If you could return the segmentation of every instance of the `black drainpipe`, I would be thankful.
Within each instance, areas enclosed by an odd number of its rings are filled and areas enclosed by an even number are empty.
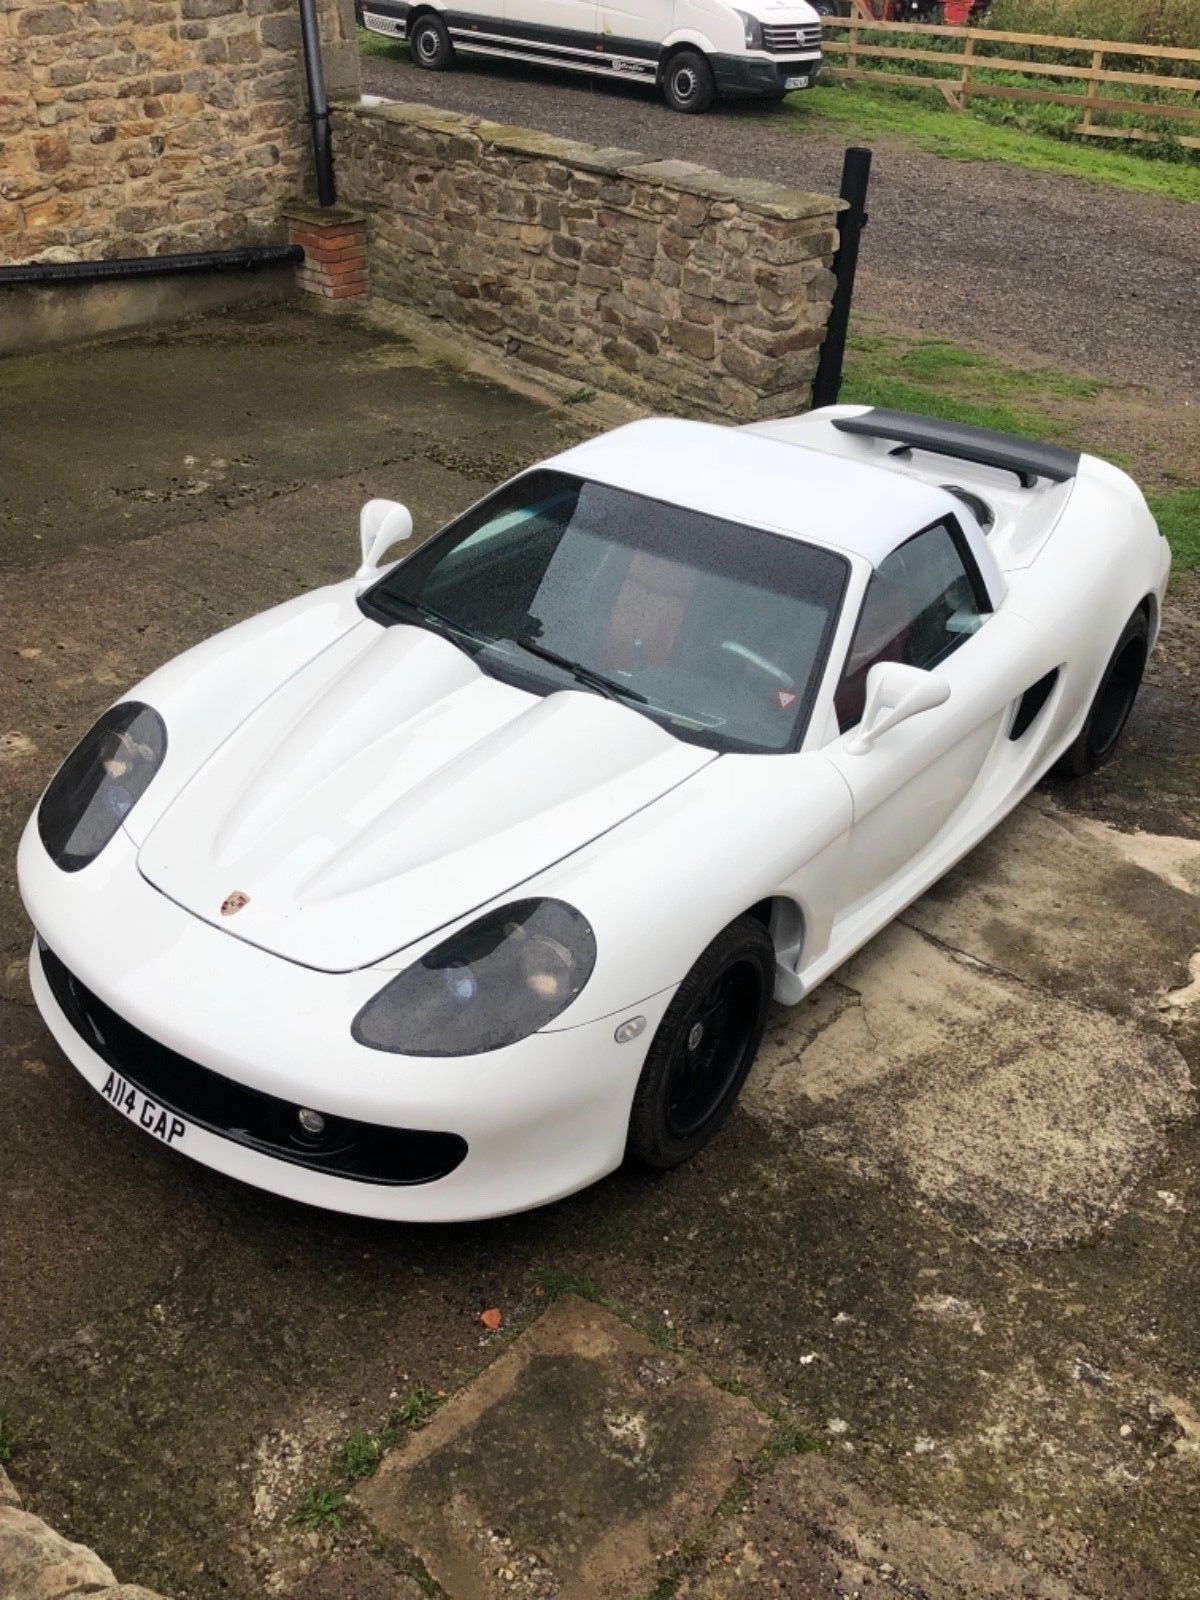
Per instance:
[[[315,0],[299,0],[300,20],[308,99],[308,113],[312,134],[318,201],[321,207],[331,207],[337,201],[333,170],[329,107],[326,94]]]
[[[271,245],[200,251],[169,255],[74,262],[36,262],[31,264],[0,266],[0,287],[27,284],[49,285],[76,282],[92,283],[133,278],[203,274],[215,272],[242,272],[303,261],[303,252],[299,246]]]

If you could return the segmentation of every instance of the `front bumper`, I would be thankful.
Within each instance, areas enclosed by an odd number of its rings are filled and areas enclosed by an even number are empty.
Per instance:
[[[817,80],[823,63],[820,54],[784,58],[765,54],[713,54],[711,60],[718,93],[725,97],[776,97],[785,92],[787,80],[806,76],[810,88]]]
[[[160,1070],[173,1053],[192,1069],[273,1103],[275,1110],[306,1107],[393,1140],[397,1170],[378,1165],[368,1177],[315,1166],[305,1148],[270,1153],[270,1138],[283,1137],[279,1121],[264,1125],[238,1109],[201,1118],[194,1103],[176,1108],[187,1134],[162,1141],[216,1170],[278,1194],[336,1211],[406,1221],[463,1221],[504,1214],[551,1202],[611,1172],[623,1158],[630,1105],[646,1050],[670,998],[670,991],[587,1025],[540,1034],[485,1056],[431,1059],[394,1056],[361,1047],[350,1037],[350,1019],[387,976],[371,969],[344,974],[317,973],[250,946],[179,908],[140,878],[134,844],[121,832],[89,867],[70,875],[54,867],[31,826],[22,842],[17,866],[25,906],[42,940],[89,999],[155,1048]],[[119,1052],[132,1046],[121,1028],[93,1031],[56,972],[53,985],[36,942],[30,961],[31,986],[44,1020],[68,1059],[100,1094],[114,1072],[165,1105],[178,1096],[161,1074],[152,1086],[135,1059],[121,1075]],[[613,1029],[632,1010],[647,1016],[647,1029],[637,1041],[618,1046]],[[141,1099],[136,1119],[154,1133]]]

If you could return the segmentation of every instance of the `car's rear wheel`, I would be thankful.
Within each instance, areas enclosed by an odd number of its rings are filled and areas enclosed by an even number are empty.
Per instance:
[[[680,985],[657,1030],[644,1064],[632,1106],[626,1155],[634,1163],[662,1170],[688,1159],[714,1136],[728,1115],[755,1058],[761,1040],[774,981],[774,948],[767,929],[757,919],[745,915],[728,926],[705,950]]]
[[[663,94],[669,108],[687,114],[697,114],[708,110],[714,102],[716,93],[715,81],[711,67],[703,54],[697,50],[685,49],[672,56],[666,66],[663,78]]]
[[[1099,769],[1111,759],[1133,708],[1142,679],[1149,651],[1149,624],[1143,609],[1139,608],[1128,620],[1107,664],[1080,734],[1054,767],[1054,777],[1077,778]]]
[[[433,13],[424,13],[414,24],[409,34],[409,43],[412,56],[417,65],[427,70],[436,71],[446,71],[454,62],[454,48],[447,28],[441,17]]]

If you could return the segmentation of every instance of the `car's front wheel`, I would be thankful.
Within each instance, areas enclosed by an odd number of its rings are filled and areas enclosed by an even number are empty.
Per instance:
[[[411,54],[418,66],[430,71],[445,71],[453,64],[454,50],[447,27],[439,15],[427,13],[419,18],[410,31],[409,40]]]
[[[1097,770],[1112,757],[1133,707],[1140,687],[1149,651],[1149,624],[1144,610],[1139,608],[1128,620],[1107,664],[1080,734],[1055,765],[1053,776],[1064,778],[1078,778]]]
[[[774,947],[767,929],[755,917],[743,916],[724,929],[703,952],[680,985],[657,1030],[644,1064],[632,1106],[626,1154],[634,1163],[662,1170],[688,1159],[715,1135],[731,1109],[753,1062],[761,1040],[774,982]]]
[[[715,100],[716,90],[714,75],[708,61],[700,51],[688,49],[679,52],[669,60],[663,78],[663,94],[669,108],[687,114],[697,114],[708,110]]]

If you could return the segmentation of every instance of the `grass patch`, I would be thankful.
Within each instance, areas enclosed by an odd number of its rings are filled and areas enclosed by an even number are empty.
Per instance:
[[[1161,530],[1172,549],[1174,573],[1181,574],[1200,569],[1200,488],[1184,488],[1148,497],[1148,502]]]
[[[393,1411],[391,1421],[393,1429],[402,1429],[407,1432],[416,1431],[427,1423],[442,1403],[442,1399],[432,1391],[421,1385],[417,1385],[404,1396]]]
[[[364,1429],[357,1430],[351,1434],[339,1449],[335,1458],[335,1469],[343,1482],[351,1485],[374,1473],[387,1450],[395,1442],[396,1430],[389,1426],[377,1432]]]
[[[390,1414],[387,1423],[378,1430],[356,1429],[339,1445],[333,1455],[329,1479],[309,1488],[289,1520],[291,1524],[307,1532],[341,1533],[345,1525],[343,1510],[349,1492],[355,1485],[375,1472],[386,1454],[403,1434],[416,1431],[427,1423],[443,1400],[423,1385],[417,1385],[401,1398]]]
[[[1014,433],[1049,442],[1075,443],[1066,421],[1073,411],[1062,402],[1086,402],[1106,389],[1102,383],[1041,368],[1031,371],[938,339],[913,339],[855,327],[850,334],[842,395],[844,401],[936,414],[949,420]]]
[[[339,1533],[344,1529],[345,1521],[340,1512],[347,1495],[345,1491],[312,1487],[307,1491],[299,1507],[290,1519],[291,1523],[305,1532],[320,1532]]]
[[[359,56],[376,57],[387,59],[405,59],[408,55],[407,45],[399,40],[389,39],[358,26],[356,31]]]
[[[789,98],[770,114],[773,125],[789,127],[798,134],[828,132],[862,141],[895,136],[933,154],[959,161],[1002,161],[1028,169],[1109,184],[1123,189],[1195,203],[1200,202],[1200,163],[1194,159],[1157,160],[1137,151],[1115,150],[1018,126],[988,121],[974,110],[957,113],[928,102],[936,90],[898,89],[875,85],[829,83]]]

